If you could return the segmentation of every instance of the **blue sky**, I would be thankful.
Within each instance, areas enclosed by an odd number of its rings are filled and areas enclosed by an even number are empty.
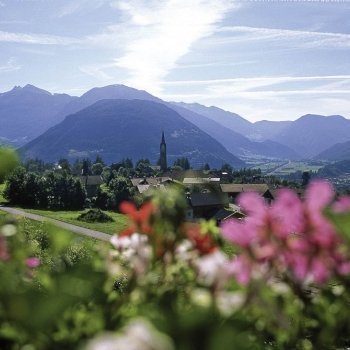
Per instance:
[[[252,121],[265,119],[272,120],[293,120],[307,113],[330,115],[339,113],[350,119],[350,0],[340,1],[294,1],[167,0],[0,0],[0,92],[6,91],[17,85],[21,86],[30,83],[53,92],[64,92],[74,95],[80,95],[93,87],[119,83],[146,90],[166,100],[193,102],[216,106],[235,112]]]

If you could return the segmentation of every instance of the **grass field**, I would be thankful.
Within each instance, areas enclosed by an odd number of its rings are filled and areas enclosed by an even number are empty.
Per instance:
[[[90,229],[95,230],[106,233],[111,234],[117,233],[124,229],[127,225],[127,218],[123,215],[115,212],[107,211],[105,212],[114,219],[114,222],[104,223],[89,223],[77,220],[79,215],[84,212],[84,210],[76,211],[55,211],[49,210],[27,209],[22,209],[28,212],[44,216],[50,218],[66,222],[72,224]]]
[[[307,162],[290,162],[277,169],[272,173],[275,175],[286,175],[297,172],[298,171],[302,172],[307,171],[317,172],[319,169],[323,167],[323,165],[317,165],[311,164]]]

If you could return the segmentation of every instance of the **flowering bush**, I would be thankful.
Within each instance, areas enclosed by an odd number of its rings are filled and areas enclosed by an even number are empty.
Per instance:
[[[91,242],[43,224],[3,222],[0,234],[0,270],[2,281],[0,285],[0,340],[4,349],[73,349],[80,348],[89,350],[116,349],[209,349],[316,349],[345,348],[350,346],[349,286],[350,264],[350,199],[346,197],[334,200],[334,192],[329,183],[319,181],[311,184],[306,192],[304,200],[299,199],[293,191],[286,189],[281,190],[272,205],[268,205],[255,193],[245,193],[238,201],[247,215],[244,219],[225,222],[219,230],[213,222],[185,223],[185,197],[175,189],[156,193],[139,210],[132,203],[122,203],[121,210],[130,220],[129,228],[111,237],[110,244]]]

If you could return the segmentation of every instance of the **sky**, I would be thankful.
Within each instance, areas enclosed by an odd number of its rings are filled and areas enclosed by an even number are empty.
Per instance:
[[[294,120],[307,113],[327,115],[340,114],[350,119],[350,0],[175,0],[0,0],[0,92],[6,92],[16,86],[31,84],[54,93],[64,92],[72,95],[79,96],[93,87],[115,84],[123,84],[147,91],[167,101],[197,102],[209,106],[213,105],[239,114],[250,121],[266,120]]]

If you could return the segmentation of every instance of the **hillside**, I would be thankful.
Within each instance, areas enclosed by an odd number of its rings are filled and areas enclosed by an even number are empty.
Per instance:
[[[273,138],[284,130],[285,128],[293,123],[292,121],[277,121],[261,120],[263,121],[258,121],[253,124],[254,129],[254,133],[249,135],[250,139],[260,141],[271,139]]]
[[[337,177],[342,176],[348,174],[350,174],[350,159],[346,160],[345,160],[326,165],[325,167],[319,170],[318,175],[322,177]]]
[[[19,146],[38,136],[52,126],[56,124],[56,115],[70,102],[76,99],[66,94],[52,94],[44,90],[35,87],[31,85],[27,85],[23,87],[15,87],[10,91],[0,94],[0,142],[11,144],[15,146]]]
[[[132,99],[146,100],[158,102],[162,102],[160,99],[150,94],[145,91],[136,89],[124,85],[116,84],[103,87],[94,88],[88,91],[78,98],[65,106],[65,108],[61,111],[57,117],[62,120],[66,116],[77,112],[93,104],[98,101],[105,99],[117,99],[134,100]]]
[[[297,159],[301,157],[296,152],[284,145],[268,140],[261,142],[254,142],[241,134],[232,130],[213,120],[181,106],[186,104],[172,104],[171,102],[170,107],[179,113],[183,117],[194,124],[221,143],[228,151],[239,157],[263,157],[283,159]]]
[[[289,125],[278,134],[272,140],[283,144],[291,148],[306,158],[311,158],[337,143],[348,141],[350,140],[350,120],[338,115],[331,116],[311,115],[310,114],[301,117]]]
[[[150,101],[138,100],[102,100],[89,107],[67,117],[59,124],[53,127],[33,141],[21,148],[20,153],[26,158],[33,158],[37,157],[46,161],[55,161],[60,158],[67,158],[71,160],[84,157],[94,158],[99,153],[107,163],[119,161],[123,158],[129,157],[135,160],[142,158],[148,158],[155,164],[159,157],[159,146],[161,131],[165,130],[169,165],[178,157],[188,157],[192,165],[196,167],[208,162],[211,166],[219,167],[226,162],[231,164],[235,167],[245,166],[243,162],[231,154],[219,143],[194,125],[182,118],[179,114],[162,104]]]
[[[322,152],[316,156],[315,155],[315,159],[329,160],[332,161],[349,160],[350,158],[350,141],[342,143],[338,143],[334,145]]]
[[[196,103],[171,102],[173,104],[185,108],[200,115],[202,115],[212,120],[233,131],[246,136],[254,133],[254,128],[253,124],[239,115],[235,113],[230,112],[214,106],[209,107]]]

